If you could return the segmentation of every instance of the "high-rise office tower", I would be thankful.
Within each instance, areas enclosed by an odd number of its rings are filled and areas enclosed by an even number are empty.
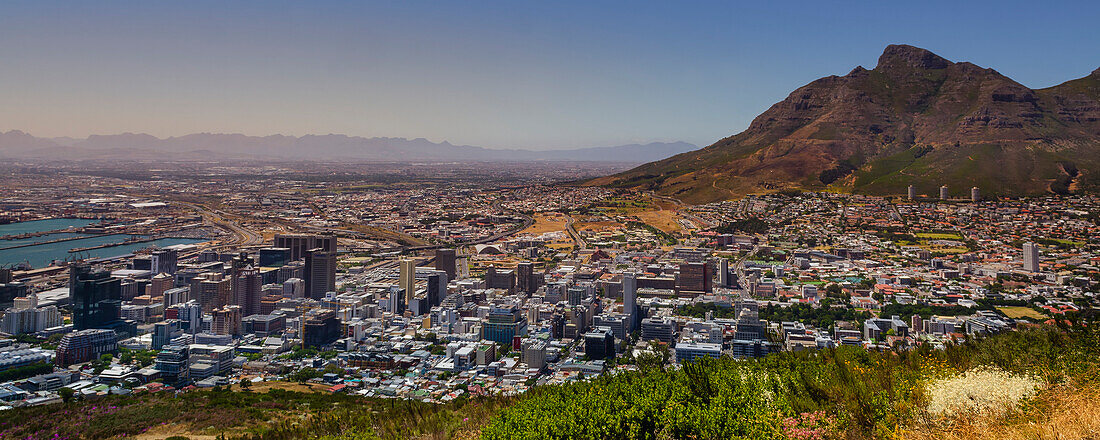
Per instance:
[[[70,267],[70,297],[73,307],[73,325],[75,330],[105,328],[114,321],[119,320],[121,308],[121,280],[112,277],[108,271],[94,271],[89,265],[80,263]]]
[[[186,302],[191,299],[190,286],[185,286],[168,289],[164,292],[161,298],[161,303],[165,305],[166,307],[169,306]]]
[[[181,323],[181,328],[188,333],[194,334],[202,331],[202,323],[203,313],[201,305],[196,301],[192,300],[185,303],[175,305],[176,315]]]
[[[233,284],[233,289],[235,300],[235,304],[240,306],[243,316],[249,316],[260,313],[260,301],[262,297],[262,279],[259,271],[249,266],[248,266],[236,272]]]
[[[262,267],[280,267],[292,261],[291,257],[291,250],[288,248],[264,248],[259,250],[259,259],[258,264]]]
[[[283,266],[279,268],[276,280],[278,282],[284,282],[293,278],[304,280],[305,277],[304,272],[304,262],[298,261]]]
[[[286,298],[303,298],[305,295],[304,281],[299,278],[290,278],[283,282],[282,287],[282,296]]]
[[[223,335],[240,335],[242,328],[242,315],[240,306],[230,305],[212,311],[212,320],[211,331],[216,334]]]
[[[940,200],[947,200],[948,198],[948,188],[945,184],[939,188],[939,196]]]
[[[335,254],[337,251],[337,238],[334,236],[327,236],[304,234],[276,234],[274,238],[274,247],[279,248],[290,248],[290,261],[306,258],[308,251],[319,248],[327,252],[331,252]]]
[[[328,251],[321,248],[317,248],[307,251],[305,255],[304,280],[306,291],[306,296],[315,299],[320,299],[324,297],[326,293],[335,290],[335,285],[337,261],[337,253],[334,251]]]
[[[177,319],[168,319],[154,324],[154,330],[152,335],[151,350],[159,350],[170,343],[171,339],[178,336],[182,333],[181,328],[181,322]]]
[[[712,284],[710,266],[705,263],[681,263],[678,284],[678,291],[697,292],[710,292]]]
[[[438,249],[435,254],[436,258],[435,263],[435,269],[445,271],[449,279],[456,279],[457,272],[456,259],[456,249]]]
[[[509,307],[495,307],[491,309],[487,317],[482,323],[482,339],[488,340],[502,344],[512,344],[515,336],[525,336],[527,333],[527,328],[528,324],[526,318],[518,307],[511,306]]]
[[[193,296],[197,298],[204,312],[209,312],[215,309],[230,303],[232,290],[232,284],[230,279],[226,278],[220,273],[206,273],[192,279],[191,290]]]
[[[447,275],[444,271],[438,270],[429,274],[427,278],[427,297],[429,308],[432,307],[438,306],[446,296],[448,279]]]
[[[631,330],[637,327],[638,321],[637,307],[636,303],[637,287],[636,274],[632,273],[624,273],[622,281],[622,292],[624,303],[623,310],[630,318],[630,324]]]
[[[340,322],[334,310],[323,309],[321,310],[315,310],[302,317],[302,342],[304,347],[320,347],[332,343],[340,337]]]
[[[916,193],[915,186],[913,185],[909,185],[907,191],[907,198],[910,200],[914,200],[916,197]]]
[[[159,249],[152,252],[150,256],[151,261],[150,266],[151,271],[155,274],[173,274],[177,271],[178,253],[177,249]]]
[[[493,289],[502,289],[510,293],[514,292],[516,285],[516,274],[514,270],[498,270],[494,267],[489,267],[486,271],[486,287]]]
[[[404,307],[407,310],[412,299],[415,294],[415,282],[416,264],[414,260],[408,259],[402,259],[399,263],[399,288],[404,290]]]
[[[518,291],[529,294],[533,294],[538,287],[537,280],[534,273],[534,263],[530,262],[521,262],[517,265],[516,274],[517,279],[516,286]]]
[[[980,202],[981,198],[980,191],[978,187],[972,187],[971,190],[971,201],[975,203]]]
[[[175,283],[175,278],[167,273],[161,272],[151,278],[149,283],[146,288],[146,294],[156,300],[162,297],[167,290],[172,289]]]
[[[720,258],[718,262],[718,273],[717,275],[718,279],[718,283],[720,287],[729,287],[729,260],[725,258]]]
[[[190,363],[188,346],[168,346],[158,353],[155,361],[154,368],[159,371],[162,379],[169,384],[173,384],[178,381],[185,380],[189,377],[189,365]]]
[[[54,361],[56,365],[63,367],[96,359],[103,354],[118,352],[117,344],[118,336],[114,331],[103,329],[86,329],[65,334],[59,342]]]
[[[1040,268],[1039,264],[1040,260],[1039,253],[1039,247],[1034,243],[1029,242],[1023,244],[1023,269],[1030,272],[1039,272]]]
[[[583,335],[585,343],[585,354],[589,359],[598,360],[615,356],[615,338],[611,329],[606,327],[599,327]]]
[[[574,306],[579,305],[587,299],[588,293],[584,287],[578,286],[574,286],[568,288],[566,292],[566,299],[570,306]]]

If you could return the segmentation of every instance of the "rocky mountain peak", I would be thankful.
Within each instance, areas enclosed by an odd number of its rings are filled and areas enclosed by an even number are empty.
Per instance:
[[[877,69],[911,68],[922,69],[944,69],[953,63],[944,58],[939,56],[928,50],[908,45],[889,45],[885,49],[878,61]]]
[[[1050,88],[1033,90],[993,70],[966,62],[953,63],[925,49],[907,45],[891,45],[885,48],[873,72],[857,67],[844,77],[829,76],[810,82],[754,119],[748,129],[700,150],[678,155],[612,176],[594,180],[591,184],[641,188],[693,203],[709,202],[787,188],[832,189],[871,194],[904,194],[909,185],[930,193],[945,184],[959,188],[980,187],[982,191],[1006,195],[1028,195],[1100,192],[1100,92],[1100,71]]]

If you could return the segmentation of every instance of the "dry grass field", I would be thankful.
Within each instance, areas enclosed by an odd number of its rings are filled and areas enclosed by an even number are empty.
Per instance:
[[[568,217],[558,213],[550,213],[546,214],[538,213],[533,216],[535,223],[526,229],[520,232],[520,234],[529,234],[536,235],[551,232],[564,231],[568,224]]]
[[[1065,385],[1045,391],[1032,401],[1024,404],[1019,410],[1007,416],[991,415],[971,415],[959,417],[940,423],[929,423],[898,436],[900,438],[915,440],[972,440],[1084,440],[1100,438],[1100,390],[1094,386],[1084,387]]]
[[[574,228],[578,231],[586,231],[597,232],[614,230],[624,228],[621,223],[610,221],[596,221],[594,222],[579,222],[574,225]]]
[[[683,231],[682,225],[678,221],[680,217],[675,210],[660,210],[639,212],[634,215],[642,221],[666,233],[674,233]]]
[[[1043,320],[1049,318],[1048,316],[1028,307],[1016,306],[1005,306],[996,308],[1010,318],[1016,319],[1023,318],[1030,318],[1038,320]]]

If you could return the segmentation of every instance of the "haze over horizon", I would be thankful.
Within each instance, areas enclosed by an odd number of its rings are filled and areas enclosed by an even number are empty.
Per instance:
[[[0,111],[0,131],[16,129],[41,137],[85,137],[90,134],[147,133],[162,138],[202,132],[265,135],[345,134],[349,136],[419,138],[492,148],[557,149],[680,140],[703,146],[746,128],[751,119],[801,85],[827,74],[843,75],[856,65],[871,67],[887,43],[904,43],[926,48],[950,59],[991,67],[1035,89],[1086,75],[1100,64],[1100,29],[1100,5],[1070,1],[1054,6],[1020,2],[978,3],[933,2],[899,8],[866,4],[740,5],[704,2],[687,5],[623,5],[610,3],[518,4],[503,2],[439,4],[423,2],[363,5],[344,2],[281,4],[262,2],[163,4],[112,2],[111,9],[92,2],[19,2],[0,5],[0,81],[7,85]]]

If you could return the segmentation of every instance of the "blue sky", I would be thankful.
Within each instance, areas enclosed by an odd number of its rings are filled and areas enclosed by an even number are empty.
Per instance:
[[[679,140],[705,145],[746,128],[752,118],[798,87],[821,76],[845,74],[858,64],[871,68],[887,43],[905,43],[925,47],[947,58],[993,68],[1032,88],[1045,87],[1083,76],[1100,66],[1100,1],[956,2],[602,2],[598,1],[342,2],[90,2],[4,1],[0,11],[0,130],[19,129],[41,136],[83,136],[131,131],[167,136],[198,132],[294,135],[336,133],[366,136],[424,137],[431,140],[493,147],[552,148]]]

